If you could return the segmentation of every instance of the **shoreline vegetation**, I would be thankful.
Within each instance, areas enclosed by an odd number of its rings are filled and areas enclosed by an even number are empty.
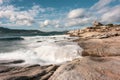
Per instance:
[[[84,29],[69,31],[67,34],[71,36],[79,37],[79,39],[75,40],[74,41],[78,43],[83,49],[82,56],[84,57],[75,59],[73,61],[69,61],[60,65],[55,65],[41,66],[36,64],[36,65],[15,66],[9,66],[9,64],[15,64],[25,62],[21,60],[15,61],[0,61],[0,80],[120,80],[120,25],[109,24],[105,25],[99,22],[96,22],[95,20],[92,27],[87,27]]]

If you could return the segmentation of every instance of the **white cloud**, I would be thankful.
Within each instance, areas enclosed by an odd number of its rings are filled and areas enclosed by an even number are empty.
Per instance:
[[[0,5],[1,5],[5,3],[9,3],[11,1],[9,0],[0,0]]]
[[[46,11],[44,9],[40,7],[35,5],[36,6],[34,6],[30,9],[29,10],[21,11],[20,8],[16,8],[12,5],[5,6],[3,5],[1,6],[0,7],[0,18],[4,18],[8,20],[9,20],[9,22],[14,24],[23,25],[29,26],[33,24],[35,21],[34,17],[36,17],[37,16],[39,12],[41,12]]]
[[[93,18],[91,17],[87,18],[81,18],[73,19],[69,19],[65,22],[64,26],[68,27],[77,26],[81,26],[86,25],[93,21]]]
[[[104,22],[109,23],[120,22],[120,6],[116,6],[110,9],[104,13],[103,14],[101,18],[101,21]]]
[[[5,19],[3,20],[5,21],[1,20],[1,23],[5,23],[8,24],[6,23],[17,24],[19,27],[19,25],[23,25],[30,26],[34,23],[38,24],[37,18],[38,20],[39,16],[39,13],[43,13],[47,11],[52,11],[55,9],[53,8],[49,8],[51,7],[45,8],[43,8],[38,5],[34,5],[30,8],[26,10],[21,10],[21,7],[16,7],[12,5],[8,4],[6,4],[4,5],[4,3],[5,3],[10,1],[8,0],[4,0],[4,1],[5,2],[3,3],[3,1],[3,0],[0,0],[0,2],[2,5],[0,5],[0,19]],[[43,14],[42,16],[44,16]]]
[[[94,4],[91,8],[87,9],[82,8],[74,9],[69,12],[68,13],[65,18],[59,19],[59,18],[55,20],[46,20],[40,23],[40,26],[43,27],[51,26],[58,27],[69,27],[82,26],[92,24],[92,22],[96,20],[101,22],[108,23],[120,22],[120,14],[119,16],[120,12],[120,7],[119,5],[113,6],[112,7],[108,5],[112,2],[116,0],[99,0],[98,2]]]
[[[99,0],[98,2],[94,4],[91,8],[87,9],[80,9],[82,8],[72,10],[68,13],[67,18],[68,16],[68,20],[65,21],[64,26],[68,27],[75,26],[80,26],[90,24],[95,20],[106,23],[109,23],[120,22],[120,6],[118,5],[110,7],[109,4],[114,1],[116,0]]]
[[[69,12],[68,14],[68,18],[76,18],[83,17],[85,12],[85,10],[81,8],[79,9],[75,9]]]
[[[91,18],[91,14],[93,13],[89,12],[90,11],[82,8],[78,8],[78,9],[71,10],[68,14],[67,16],[68,18],[69,19],[65,20],[64,26],[67,27],[78,26],[82,26],[86,24],[86,25],[89,24],[90,24],[90,22],[96,17],[92,16]]]
[[[45,12],[46,10],[46,9],[39,7],[41,6],[35,5],[31,8],[33,9],[28,10],[29,14],[33,15],[31,16],[36,16],[36,14],[38,14],[40,12]]]
[[[40,27],[45,27],[50,26],[59,27],[60,25],[60,21],[58,20],[46,20],[42,22],[40,22]]]
[[[49,25],[50,24],[50,20],[45,20],[45,21],[40,23],[41,28],[42,27],[45,27]]]
[[[3,2],[3,0],[0,0],[0,4],[4,3]]]
[[[109,4],[116,0],[100,0],[91,7],[86,9],[87,8],[80,8],[74,9],[68,12],[63,13],[62,11],[60,12],[54,11],[54,8],[43,8],[37,5],[35,5],[29,9],[27,10],[22,10],[22,12],[18,6],[17,8],[12,5],[6,5],[8,6],[0,5],[0,19],[4,18],[7,19],[9,24],[8,25],[12,24],[20,26],[23,25],[30,26],[35,23],[40,25],[40,27],[54,27],[59,28],[77,26],[82,26],[87,24],[91,24],[94,20],[97,20],[102,22],[111,23],[116,22],[120,22],[120,7],[119,5],[113,6],[109,6]],[[3,2],[3,0],[0,0],[0,4],[4,3]],[[49,11],[51,11],[51,14],[47,14],[50,12]],[[44,12],[47,12],[48,10],[48,13],[46,13]],[[40,14],[40,13],[44,13],[44,14]],[[56,19],[56,15],[58,16]],[[2,25],[2,20],[1,23]],[[53,20],[50,20],[51,19]]]
[[[93,10],[98,10],[103,8],[110,4],[112,2],[116,0],[100,0],[90,8]]]

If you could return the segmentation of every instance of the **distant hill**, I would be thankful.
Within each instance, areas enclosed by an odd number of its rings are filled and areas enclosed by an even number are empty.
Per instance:
[[[49,32],[45,32],[37,30],[31,30],[17,29],[12,29],[1,27],[0,28],[0,36],[2,34],[6,35],[4,34],[8,34],[21,35],[45,35],[43,36],[48,35],[58,35],[67,33],[67,31],[58,32],[58,31]]]

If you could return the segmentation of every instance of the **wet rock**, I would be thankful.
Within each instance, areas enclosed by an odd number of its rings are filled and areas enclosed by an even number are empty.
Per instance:
[[[50,77],[54,72],[52,71],[53,72],[49,72],[45,75],[40,78],[40,80],[48,80]]]
[[[55,70],[60,66],[55,65],[41,66],[37,64],[35,65],[28,65],[30,66],[26,65],[19,67],[21,66],[16,66],[2,65],[1,63],[0,68],[0,80],[46,80],[55,72],[53,71],[57,71]],[[6,63],[8,62],[6,61],[5,61]]]
[[[5,65],[12,64],[19,64],[25,62],[24,60],[12,60],[14,61],[10,60],[12,61],[0,61],[0,65],[4,65],[7,64]]]
[[[53,65],[45,69],[46,71],[47,72],[54,71],[59,67],[57,65]]]
[[[41,41],[36,41],[39,42],[43,42]]]
[[[6,80],[31,80],[29,77],[25,76],[21,76],[19,77],[13,77]]]

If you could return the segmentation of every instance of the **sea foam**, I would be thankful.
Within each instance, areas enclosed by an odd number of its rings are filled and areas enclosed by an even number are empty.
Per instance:
[[[24,45],[28,48],[23,49],[19,49],[15,51],[7,53],[1,53],[0,55],[0,59],[3,60],[7,59],[8,60],[12,59],[13,60],[25,60],[25,63],[23,64],[38,64],[43,65],[56,64],[60,64],[67,61],[70,61],[76,58],[80,58],[81,56],[81,52],[84,50],[76,43],[71,41],[76,38],[69,37],[68,35],[63,35],[61,36],[44,36],[28,37],[24,37],[25,41],[24,40]]]

